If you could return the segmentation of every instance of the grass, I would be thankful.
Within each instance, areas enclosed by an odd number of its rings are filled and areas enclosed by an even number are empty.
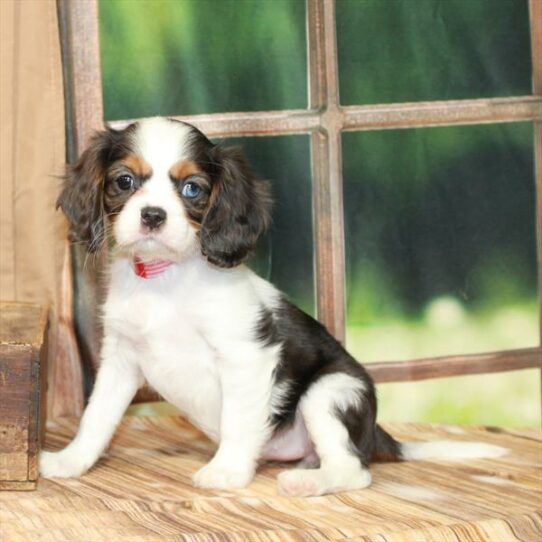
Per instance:
[[[538,344],[538,312],[535,304],[509,306],[489,313],[466,313],[458,302],[446,297],[433,302],[427,309],[423,319],[416,321],[390,321],[374,326],[349,326],[347,332],[347,347],[361,362],[403,360],[433,356],[486,352],[531,347]],[[382,384],[378,386],[379,402],[379,419],[386,421],[399,421],[520,426],[540,425],[541,420],[540,397],[541,390],[540,371],[535,369],[512,372],[466,376],[416,382]]]
[[[378,386],[379,404],[379,419],[383,421],[402,421],[504,426],[539,426],[541,422],[540,389],[540,372],[537,368],[520,371],[449,378],[419,382],[382,384]]]

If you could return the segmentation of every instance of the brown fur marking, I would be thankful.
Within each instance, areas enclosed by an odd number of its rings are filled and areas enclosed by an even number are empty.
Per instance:
[[[130,154],[119,162],[127,167],[135,174],[139,177],[144,179],[149,178],[152,174],[152,170],[151,166],[147,163],[141,155],[135,154]]]
[[[196,163],[190,160],[180,160],[171,167],[169,171],[170,176],[174,179],[181,180],[191,175],[195,175],[203,173],[202,171]]]

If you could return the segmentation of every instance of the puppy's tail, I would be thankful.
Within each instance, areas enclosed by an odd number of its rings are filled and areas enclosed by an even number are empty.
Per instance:
[[[484,458],[493,458],[500,457],[508,453],[509,449],[498,446],[482,442],[470,441],[472,442],[445,440],[440,441],[420,442],[404,442],[400,444],[402,458],[406,460],[435,459],[446,459],[450,460]]]
[[[501,457],[510,451],[506,448],[482,442],[473,442],[446,440],[423,442],[398,442],[379,426],[377,424],[375,436],[375,450],[372,460],[381,461],[421,460],[428,459],[443,459],[452,460]]]

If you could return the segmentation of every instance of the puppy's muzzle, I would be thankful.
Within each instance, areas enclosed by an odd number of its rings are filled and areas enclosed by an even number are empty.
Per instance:
[[[167,214],[165,210],[159,207],[144,207],[141,211],[141,224],[150,230],[154,230],[159,228],[166,222]]]

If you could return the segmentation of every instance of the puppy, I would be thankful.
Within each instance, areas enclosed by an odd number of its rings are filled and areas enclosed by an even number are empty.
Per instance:
[[[77,477],[86,472],[105,450],[127,406],[145,380],[219,446],[213,459],[192,477],[196,486],[208,488],[241,488],[250,483],[259,462],[267,460],[299,461],[301,465],[278,475],[279,490],[285,495],[308,496],[367,487],[372,482],[368,466],[375,459],[396,461],[411,458],[496,456],[505,450],[480,443],[398,443],[376,423],[377,407],[374,385],[368,373],[319,323],[288,301],[285,296],[242,264],[269,223],[269,184],[257,180],[239,150],[212,144],[196,127],[174,120],[155,118],[134,123],[121,131],[108,129],[96,134],[76,165],[69,169],[58,202],[71,223],[71,240],[88,244],[88,251],[98,251],[111,235],[112,252],[107,299],[103,308],[104,335],[100,366],[93,391],[74,440],[59,453],[41,452],[40,471],[44,477]]]

